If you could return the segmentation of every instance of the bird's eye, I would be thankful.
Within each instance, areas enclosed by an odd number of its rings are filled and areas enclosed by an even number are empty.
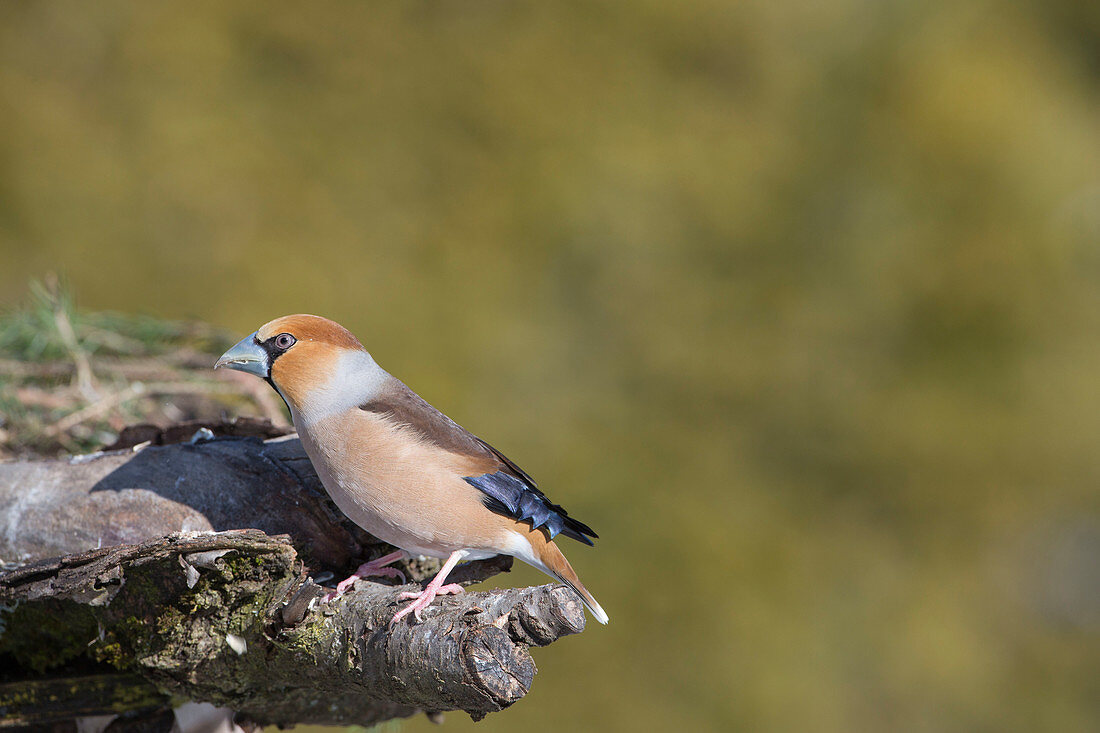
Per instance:
[[[297,342],[294,336],[288,333],[281,333],[275,337],[274,342],[275,346],[281,350],[287,350]]]

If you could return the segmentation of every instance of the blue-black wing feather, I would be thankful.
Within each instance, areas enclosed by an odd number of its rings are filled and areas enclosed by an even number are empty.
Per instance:
[[[590,538],[598,538],[595,532],[585,524],[569,516],[561,506],[554,504],[539,490],[519,477],[500,469],[493,473],[463,478],[485,494],[483,501],[490,510],[521,521],[528,521],[536,528],[545,528],[552,539],[559,533],[588,545],[593,545]]]

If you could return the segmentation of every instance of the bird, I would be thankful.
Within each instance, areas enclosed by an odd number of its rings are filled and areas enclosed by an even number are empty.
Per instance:
[[[266,380],[285,401],[303,446],[331,499],[355,524],[399,550],[363,564],[324,599],[335,599],[360,579],[375,576],[405,578],[391,563],[419,555],[443,559],[442,568],[420,592],[403,592],[398,599],[413,601],[395,613],[391,624],[410,614],[417,620],[437,596],[464,592],[460,585],[445,582],[458,563],[508,554],[534,567],[574,590],[597,622],[608,623],[607,613],[587,590],[554,540],[562,535],[592,547],[597,535],[589,526],[568,515],[562,507],[552,503],[525,471],[488,443],[470,433],[381,367],[352,333],[332,320],[306,313],[275,318],[241,340],[220,357],[214,366],[252,374]]]

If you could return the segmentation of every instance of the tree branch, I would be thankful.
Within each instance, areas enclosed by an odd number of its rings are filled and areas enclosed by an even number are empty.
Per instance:
[[[151,709],[182,698],[228,706],[261,723],[370,724],[423,711],[464,710],[476,719],[514,703],[528,691],[536,669],[527,649],[583,630],[585,614],[577,595],[560,585],[469,593],[437,600],[425,613],[425,622],[389,625],[400,591],[417,587],[364,582],[333,604],[316,604],[324,590],[309,577],[324,572],[346,573],[362,560],[387,550],[348,522],[330,505],[297,440],[236,439],[143,448],[84,460],[0,463],[0,558],[15,566],[0,577],[0,726],[50,722],[76,716]],[[460,566],[455,576],[459,582],[475,582],[511,566],[509,557]],[[408,568],[413,577],[423,578],[434,569],[413,563]],[[61,554],[65,557],[32,563],[32,559]]]

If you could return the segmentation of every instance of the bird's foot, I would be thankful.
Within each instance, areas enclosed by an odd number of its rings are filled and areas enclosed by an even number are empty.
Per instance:
[[[390,623],[395,623],[400,619],[411,612],[417,621],[422,621],[421,611],[429,606],[437,595],[459,594],[465,591],[459,584],[436,585],[434,579],[425,589],[419,592],[404,592],[399,595],[399,600],[407,600],[414,599],[414,602],[408,605],[396,613]]]
[[[370,577],[387,577],[399,579],[403,585],[406,581],[405,574],[399,569],[385,566],[403,557],[399,553],[395,553],[363,564],[351,575],[337,584],[336,589],[323,597],[322,602],[327,603],[341,596],[358,580]]]

